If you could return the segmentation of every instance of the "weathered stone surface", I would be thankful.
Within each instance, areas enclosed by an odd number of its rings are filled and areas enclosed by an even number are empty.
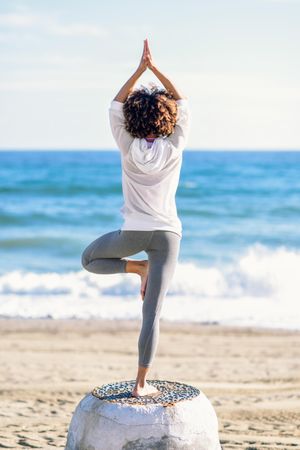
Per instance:
[[[147,397],[134,398],[129,396],[135,380],[106,385],[96,388],[82,399],[74,412],[68,432],[66,450],[221,450],[218,434],[218,421],[213,407],[203,392],[189,385],[169,381],[147,380],[162,392],[161,396],[155,398]]]

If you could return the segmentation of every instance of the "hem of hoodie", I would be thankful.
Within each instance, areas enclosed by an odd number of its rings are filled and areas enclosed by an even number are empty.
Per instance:
[[[149,221],[146,223],[142,221],[136,221],[138,220],[133,221],[127,220],[125,218],[125,220],[120,228],[120,229],[125,231],[126,230],[139,231],[137,230],[146,231],[153,231],[158,230],[167,231],[171,231],[177,234],[181,239],[182,237],[182,228],[175,227],[168,224],[161,224],[155,223],[157,224],[151,224]]]

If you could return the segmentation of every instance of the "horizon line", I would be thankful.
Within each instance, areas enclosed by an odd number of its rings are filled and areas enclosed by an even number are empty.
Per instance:
[[[31,148],[0,148],[0,152],[19,151],[51,151],[55,152],[64,151],[91,151],[100,152],[104,151],[109,152],[114,152],[116,153],[121,151],[115,148],[41,148]],[[187,148],[182,151],[185,152],[189,151],[191,152],[198,151],[234,151],[238,152],[239,151],[247,151],[251,152],[258,151],[263,151],[286,152],[300,152],[300,147],[298,148]]]

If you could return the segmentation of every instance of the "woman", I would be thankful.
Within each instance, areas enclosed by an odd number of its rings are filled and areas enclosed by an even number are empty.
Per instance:
[[[157,349],[159,334],[159,320],[163,300],[167,292],[176,267],[182,235],[181,222],[177,215],[175,196],[178,184],[182,160],[182,151],[185,146],[189,128],[189,114],[188,103],[171,81],[161,73],[153,62],[147,39],[145,39],[143,53],[139,66],[112,101],[109,110],[110,126],[116,142],[121,152],[122,166],[122,183],[124,204],[121,210],[124,220],[121,229],[107,233],[96,239],[82,253],[82,265],[88,271],[99,274],[126,273],[137,273],[141,278],[141,290],[143,319],[138,343],[139,357],[136,381],[131,396],[160,395],[159,391],[145,380]],[[134,84],[148,67],[164,85],[165,89],[153,88],[149,90],[145,88],[133,91]],[[139,261],[124,258],[142,251],[147,252],[148,260]]]

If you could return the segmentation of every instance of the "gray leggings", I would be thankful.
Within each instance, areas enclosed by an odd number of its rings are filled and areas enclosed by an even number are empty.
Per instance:
[[[159,319],[163,300],[167,292],[176,267],[179,253],[181,237],[176,233],[172,231],[158,230],[151,231],[133,230],[116,230],[105,234],[90,243],[82,253],[82,266],[90,272],[100,274],[126,273],[125,268],[127,259],[123,258],[143,251],[147,252],[149,268],[147,284],[142,309],[143,320],[138,343],[139,358],[138,360],[139,366],[148,367],[151,365],[157,348],[159,335]]]

